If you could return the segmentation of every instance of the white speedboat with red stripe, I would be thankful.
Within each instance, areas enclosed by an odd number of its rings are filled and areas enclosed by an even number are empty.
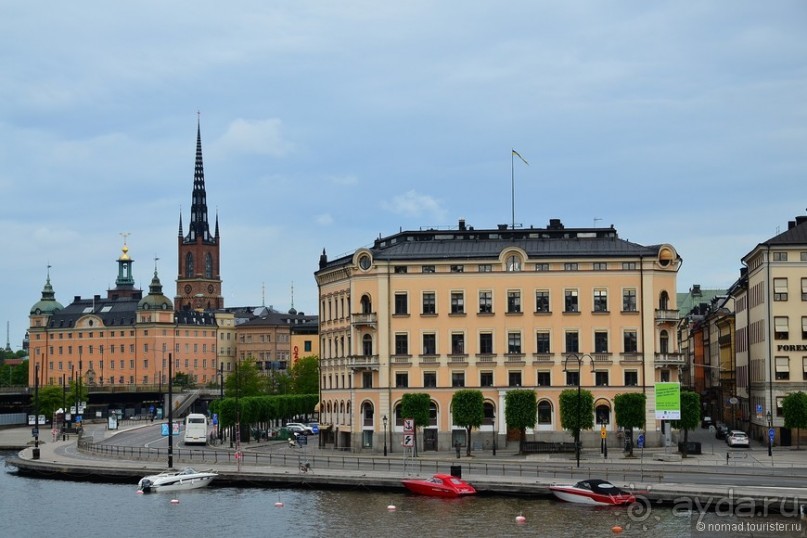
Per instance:
[[[581,504],[598,505],[625,505],[633,503],[636,500],[634,495],[619,488],[608,481],[597,479],[590,479],[580,481],[574,484],[554,484],[550,485],[550,489],[557,498],[564,501]]]

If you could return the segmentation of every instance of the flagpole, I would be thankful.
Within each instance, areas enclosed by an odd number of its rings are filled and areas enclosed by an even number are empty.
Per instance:
[[[515,204],[514,197],[514,157],[513,150],[511,150],[511,209],[512,225],[512,229],[516,228],[515,227],[514,204]]]

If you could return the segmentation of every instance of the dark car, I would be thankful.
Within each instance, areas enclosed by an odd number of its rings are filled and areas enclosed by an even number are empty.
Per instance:
[[[715,439],[723,439],[725,440],[729,432],[729,428],[725,424],[719,423],[715,425]]]

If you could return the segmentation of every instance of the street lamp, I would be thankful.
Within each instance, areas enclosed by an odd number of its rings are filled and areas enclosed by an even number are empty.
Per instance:
[[[594,367],[594,362],[592,357],[585,354],[579,355],[576,353],[569,353],[564,360],[564,372],[568,372],[567,364],[570,359],[574,359],[578,363],[577,378],[577,391],[575,433],[575,451],[577,468],[579,468],[580,464],[580,453],[581,449],[580,442],[580,419],[581,397],[581,375],[582,365],[586,356],[592,363],[592,371]]]
[[[496,456],[497,440],[497,434],[495,418],[495,410],[492,414],[493,432],[492,456]]]
[[[773,426],[773,419],[772,414],[770,410],[768,410],[766,417],[767,418],[768,426],[769,431],[767,432],[768,436],[768,456],[772,458],[772,445],[773,437],[771,433]]]
[[[382,418],[383,425],[384,429],[384,456],[387,456],[387,418],[385,414]]]
[[[220,396],[220,402],[223,402],[224,397],[223,374],[223,362],[220,361]],[[223,431],[221,423],[221,406],[219,410],[218,423],[218,434],[219,444],[221,444],[223,437]]]

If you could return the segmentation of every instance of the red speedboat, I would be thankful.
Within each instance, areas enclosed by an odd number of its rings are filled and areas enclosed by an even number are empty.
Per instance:
[[[554,484],[550,486],[550,489],[557,498],[561,500],[574,503],[596,505],[625,505],[633,503],[636,500],[634,495],[619,488],[608,481],[597,479],[582,480],[573,485]]]
[[[436,474],[430,479],[406,479],[402,480],[402,484],[411,492],[423,495],[450,498],[476,494],[475,488],[466,482],[449,474]]]

